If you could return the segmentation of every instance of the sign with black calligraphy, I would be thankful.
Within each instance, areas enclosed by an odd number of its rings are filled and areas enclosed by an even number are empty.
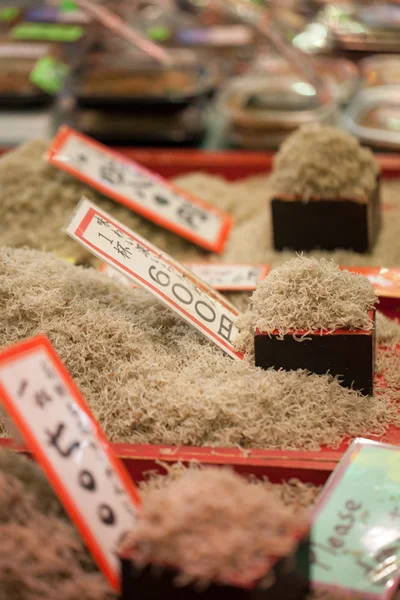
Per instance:
[[[114,455],[105,437],[80,393],[48,340],[45,336],[39,336],[0,353],[0,397],[27,444],[42,467],[68,513],[85,540],[94,558],[114,589],[118,590],[120,585],[119,563],[117,553],[119,542],[126,533],[134,528],[140,501],[133,484],[121,463]]]
[[[360,593],[360,597],[387,599],[394,595],[400,580],[400,448],[367,440],[357,439],[348,450],[324,489],[314,510],[312,532],[311,537],[313,562],[311,571],[313,584],[316,588],[325,587],[333,590],[340,588]]]
[[[65,126],[60,129],[53,142],[47,156],[48,161],[53,165],[67,172],[73,176],[160,226],[170,230],[207,250],[218,253],[223,251],[232,226],[232,218],[215,207],[184,191],[138,164],[83,135]]]
[[[185,267],[215,290],[222,291],[255,291],[258,282],[268,274],[270,268],[265,265],[209,263],[183,263]],[[121,283],[133,287],[137,286],[106,263],[103,263],[100,267],[100,271],[106,274],[111,278]]]
[[[235,322],[240,312],[220,295],[181,264],[142,237],[131,231],[86,199],[82,199],[64,231],[94,254],[134,282],[150,291],[160,300],[232,357],[243,358],[242,354],[234,349],[233,345],[237,332]]]
[[[259,281],[267,275],[270,269],[267,265],[207,263],[186,263],[184,265],[214,289],[221,291],[254,291]]]

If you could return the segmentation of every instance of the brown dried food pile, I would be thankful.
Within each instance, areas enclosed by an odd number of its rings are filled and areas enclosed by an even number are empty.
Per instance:
[[[146,292],[139,289],[130,289],[93,270],[69,265],[49,254],[23,249],[0,249],[0,348],[43,332],[49,337],[111,441],[122,442],[253,448],[310,449],[318,450],[324,443],[336,448],[345,437],[381,435],[396,418],[396,408],[386,396],[366,399],[355,391],[344,388],[333,377],[312,375],[299,371],[290,373],[258,369],[249,361],[233,360]],[[7,432],[3,423],[3,436]]]
[[[371,150],[361,147],[357,138],[348,133],[332,127],[315,124],[302,127],[296,131],[284,141],[275,159],[272,183],[274,194],[298,197],[306,201],[314,197],[325,199],[343,198],[348,199],[366,200],[376,187],[376,179],[379,173],[379,167]]]
[[[340,269],[333,261],[319,260],[312,258],[297,257],[274,269],[259,283],[251,299],[249,309],[237,323],[241,333],[237,340],[237,345],[250,351],[255,328],[267,333],[278,332],[281,340],[288,332],[301,332],[305,334],[320,330],[331,331],[338,329],[351,329],[372,330],[373,324],[368,313],[374,307],[378,300],[372,285],[366,277]]]
[[[143,567],[149,564],[165,566],[169,564],[178,570],[180,583],[197,582],[204,584],[214,581],[227,582],[237,581],[250,583],[267,574],[272,565],[271,556],[281,557],[293,554],[297,548],[296,534],[307,530],[306,520],[295,514],[262,486],[251,486],[239,475],[225,469],[205,468],[197,470],[187,470],[180,478],[167,482],[161,490],[154,489],[146,494],[146,498],[137,527],[128,537],[123,546],[137,567]]]
[[[254,476],[249,476],[248,484],[262,486],[269,492],[273,493],[278,500],[295,512],[302,512],[312,506],[316,500],[322,488],[323,487],[307,482],[303,482],[296,478],[292,478],[279,484],[273,483],[266,477],[260,479]],[[152,493],[156,490],[162,490],[172,482],[179,480],[188,470],[201,470],[205,468],[210,468],[194,460],[187,465],[180,462],[169,464],[162,461],[157,461],[158,465],[165,469],[166,474],[162,474],[157,471],[150,471],[145,474],[145,478],[138,484],[141,497],[144,504],[146,503],[148,494]]]
[[[79,536],[71,524],[67,521],[59,504],[38,467],[21,456],[2,450],[0,456],[0,594],[1,600],[54,600],[54,593],[61,600],[112,600],[114,597],[102,575],[96,571]],[[41,495],[43,490],[45,501]]]

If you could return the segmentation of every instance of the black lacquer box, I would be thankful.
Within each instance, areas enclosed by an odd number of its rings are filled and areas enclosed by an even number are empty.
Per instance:
[[[259,580],[251,587],[242,587],[234,585],[211,584],[205,589],[199,589],[195,584],[176,586],[177,571],[167,567],[161,571],[150,565],[143,569],[137,569],[127,557],[121,556],[122,578],[122,590],[120,600],[133,600],[137,598],[141,600],[163,600],[167,599],[182,600],[303,600],[310,591],[310,544],[307,536],[300,543],[296,555],[279,560],[271,570],[273,583],[267,587],[263,585],[263,580]]]
[[[318,248],[330,251],[337,249],[346,249],[362,253],[370,251],[375,243],[381,226],[381,216],[380,183],[378,178],[375,190],[366,201],[346,199],[310,199],[307,203],[300,198],[292,198],[275,196],[271,203],[274,249],[279,250],[290,249],[298,251],[308,251]]]
[[[338,375],[343,386],[356,389],[365,395],[373,395],[374,382],[376,334],[375,327],[369,331],[340,329],[330,333],[323,331],[318,331],[307,335],[303,341],[297,341],[305,332],[295,332],[284,335],[280,340],[277,332],[266,333],[256,330],[254,336],[256,366],[266,369],[271,368],[289,370],[305,369],[313,373],[322,375],[328,372],[334,376]],[[375,311],[370,311],[370,317],[375,326]]]

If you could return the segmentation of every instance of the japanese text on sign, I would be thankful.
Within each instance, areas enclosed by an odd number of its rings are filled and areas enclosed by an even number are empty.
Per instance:
[[[97,256],[107,261],[110,265],[135,282],[150,291],[162,302],[168,306],[232,357],[243,358],[242,354],[236,351],[233,346],[237,331],[235,324],[239,312],[221,296],[182,265],[144,239],[123,226],[86,199],[82,199],[65,230],[71,236]]]
[[[326,486],[316,505],[312,530],[312,579],[315,586],[333,588],[339,587],[377,598],[389,598],[394,594],[399,580],[400,554],[400,452],[399,448],[364,440],[355,440]]]
[[[203,280],[214,289],[221,291],[252,291],[256,289],[258,281],[267,275],[269,271],[269,267],[265,265],[239,264],[191,263],[185,263],[186,267]]]
[[[48,159],[51,164],[71,174],[99,191],[157,224],[177,234],[210,251],[221,253],[225,245],[233,222],[230,216],[181,190],[138,164],[125,158],[102,145],[68,128],[62,127],[56,137],[48,153]]]
[[[269,267],[264,265],[238,265],[209,263],[184,263],[185,267],[215,290],[222,291],[252,291],[256,289],[258,281],[267,275],[269,271]],[[137,286],[106,263],[102,263],[100,271],[105,273],[111,278],[125,285],[135,287]]]
[[[80,531],[99,566],[115,589],[119,589],[120,579],[117,549],[124,535],[134,527],[139,500],[134,487],[123,467],[115,457],[98,425],[48,340],[43,335],[0,353],[0,395],[8,411],[43,468],[69,514]]]

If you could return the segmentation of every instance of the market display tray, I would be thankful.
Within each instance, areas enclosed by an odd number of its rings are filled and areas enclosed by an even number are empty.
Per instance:
[[[327,479],[347,449],[350,440],[346,440],[337,450],[325,447],[318,451],[266,450],[243,450],[232,448],[217,448],[156,445],[114,444],[114,448],[118,456],[122,458],[134,480],[140,480],[147,471],[165,472],[161,463],[171,463],[196,461],[203,464],[228,465],[242,473],[253,474],[259,477],[266,475],[274,482],[278,482],[302,475],[313,483],[323,484]],[[264,174],[271,170],[273,162],[273,153],[243,152],[207,152],[196,150],[177,150],[116,148],[118,151],[164,177],[174,177],[195,171],[199,171],[224,177],[230,181],[254,175]],[[382,178],[400,178],[400,155],[391,155],[379,154],[377,158],[382,170]],[[400,301],[386,298],[381,300],[379,309],[390,318],[400,318]],[[380,441],[400,446],[400,429],[392,425]],[[23,446],[15,446],[12,440],[3,437],[0,441],[0,447],[11,447],[24,451]],[[7,151],[0,148],[0,154]]]
[[[161,445],[111,444],[114,452],[124,463],[133,481],[138,482],[143,480],[149,472],[165,474],[167,465],[178,463],[188,464],[194,461],[204,465],[223,466],[232,468],[237,472],[247,476],[254,476],[260,479],[266,477],[273,483],[281,483],[294,478],[306,483],[311,483],[315,485],[324,485],[337,465],[337,458],[333,452],[317,453],[319,452],[308,453],[289,451],[271,450],[273,451],[259,450],[244,451],[237,449],[183,447],[176,447]],[[3,438],[0,442],[0,448],[7,448],[19,452],[30,454],[26,447],[9,439]]]

